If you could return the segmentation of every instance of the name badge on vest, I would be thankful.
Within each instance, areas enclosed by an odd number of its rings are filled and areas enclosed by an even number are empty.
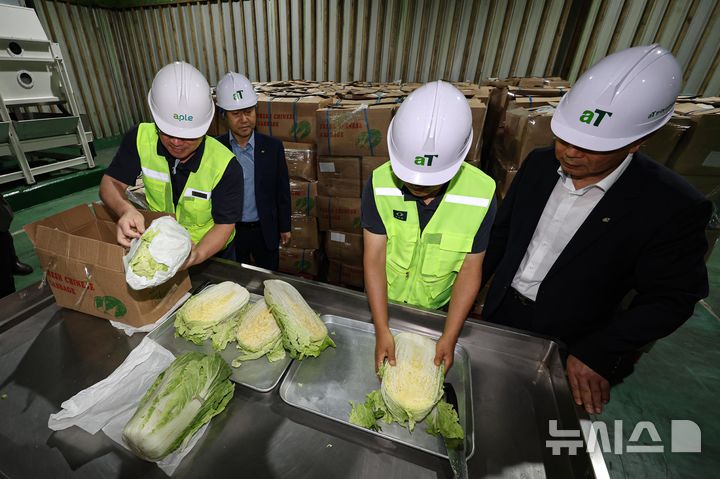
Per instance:
[[[393,210],[393,214],[394,218],[399,220],[402,221],[406,221],[407,219],[407,212],[405,211]]]
[[[205,200],[209,200],[211,196],[211,192],[207,192],[190,188],[186,188],[184,195],[186,197],[195,198]]]

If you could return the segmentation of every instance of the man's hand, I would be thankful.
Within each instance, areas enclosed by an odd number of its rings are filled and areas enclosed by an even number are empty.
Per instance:
[[[608,403],[610,398],[610,386],[609,381],[571,354],[567,360],[566,373],[570,383],[573,396],[577,405],[583,406],[588,414],[601,414],[604,405]]]
[[[199,256],[196,247],[197,246],[193,244],[191,251],[186,260],[184,264],[181,266],[180,271],[183,271],[187,269],[197,263],[198,261]]]
[[[127,247],[129,247],[132,239],[141,237],[145,230],[145,220],[141,213],[134,208],[130,208],[120,217],[117,223],[117,240],[120,245]]]
[[[395,366],[395,347],[394,338],[389,329],[387,329],[380,332],[376,332],[375,357],[375,367],[377,372],[386,358],[391,366]]]
[[[280,242],[282,246],[286,246],[290,241],[291,237],[291,232],[281,232],[280,235]]]
[[[436,343],[436,354],[434,360],[435,365],[438,366],[444,362],[445,369],[445,373],[448,372],[453,363],[454,357],[454,348],[457,341],[443,334]]]

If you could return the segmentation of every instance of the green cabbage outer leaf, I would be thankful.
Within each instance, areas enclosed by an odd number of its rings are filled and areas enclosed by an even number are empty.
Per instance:
[[[175,319],[176,336],[180,336],[198,345],[208,338],[212,338],[213,348],[217,351],[224,349],[234,336],[234,331],[237,326],[240,313],[247,304],[250,297],[249,292],[243,287],[233,282],[227,281],[209,287],[189,299],[177,312]]]
[[[168,271],[168,266],[162,263],[156,261],[149,251],[149,247],[154,238],[159,234],[159,230],[153,229],[142,235],[140,239],[141,243],[129,264],[130,269],[138,276],[148,279],[152,279],[155,275],[157,271]]]
[[[453,406],[443,400],[441,400],[427,417],[426,422],[427,425],[426,432],[434,436],[440,435],[445,439],[447,447],[456,448],[460,446],[464,438],[464,433],[459,421],[459,417]]]
[[[197,430],[225,408],[234,393],[234,385],[229,379],[232,370],[219,355],[211,356],[196,352],[190,352],[177,357],[167,369],[162,372],[142,398],[135,413],[123,430],[123,438],[128,447],[140,457],[150,461],[157,461],[187,443]]]
[[[294,287],[282,280],[267,280],[263,282],[265,287],[264,294],[265,300],[272,314],[275,318],[282,331],[282,339],[283,345],[293,358],[300,360],[306,357],[316,357],[329,346],[335,347],[335,344],[329,336],[327,328],[323,322]]]
[[[358,403],[350,401],[352,408],[349,418],[349,422],[356,425],[376,431],[380,431],[381,427],[377,423],[378,420],[388,423],[392,423],[393,419],[386,407],[379,390],[375,390],[367,395],[365,403]]]

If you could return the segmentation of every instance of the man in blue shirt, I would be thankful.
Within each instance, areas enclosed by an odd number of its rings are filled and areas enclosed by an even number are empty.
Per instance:
[[[250,81],[242,75],[232,72],[226,74],[218,84],[216,92],[217,105],[223,110],[230,130],[227,134],[220,135],[216,139],[232,150],[243,171],[244,181],[244,191],[242,221],[236,224],[236,235],[235,244],[237,261],[254,265],[277,271],[279,263],[279,244],[286,245],[290,239],[290,192],[288,171],[282,142],[274,138],[255,132],[257,96]]]

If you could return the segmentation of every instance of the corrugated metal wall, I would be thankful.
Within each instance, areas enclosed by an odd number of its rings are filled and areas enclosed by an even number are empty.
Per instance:
[[[488,77],[558,75],[563,69],[570,80],[608,53],[630,46],[655,42],[672,49],[686,70],[685,93],[717,94],[720,90],[719,55],[720,39],[719,0],[579,0],[580,4],[562,0],[283,0],[212,1],[115,10],[72,5],[66,2],[35,0],[35,7],[51,38],[62,44],[71,74],[98,138],[120,134],[134,123],[150,117],[145,98],[155,72],[171,60],[185,60],[197,66],[213,85],[228,69],[245,73],[253,80],[264,81],[284,79],[394,81],[426,81],[439,78],[477,82]],[[571,27],[578,28],[576,37],[566,34]]]
[[[568,77],[573,82],[581,73],[607,54],[633,46],[654,43],[659,43],[673,52],[684,71],[685,84],[682,92],[686,94],[719,95],[720,86],[720,0],[596,0],[588,3],[590,7]]]

